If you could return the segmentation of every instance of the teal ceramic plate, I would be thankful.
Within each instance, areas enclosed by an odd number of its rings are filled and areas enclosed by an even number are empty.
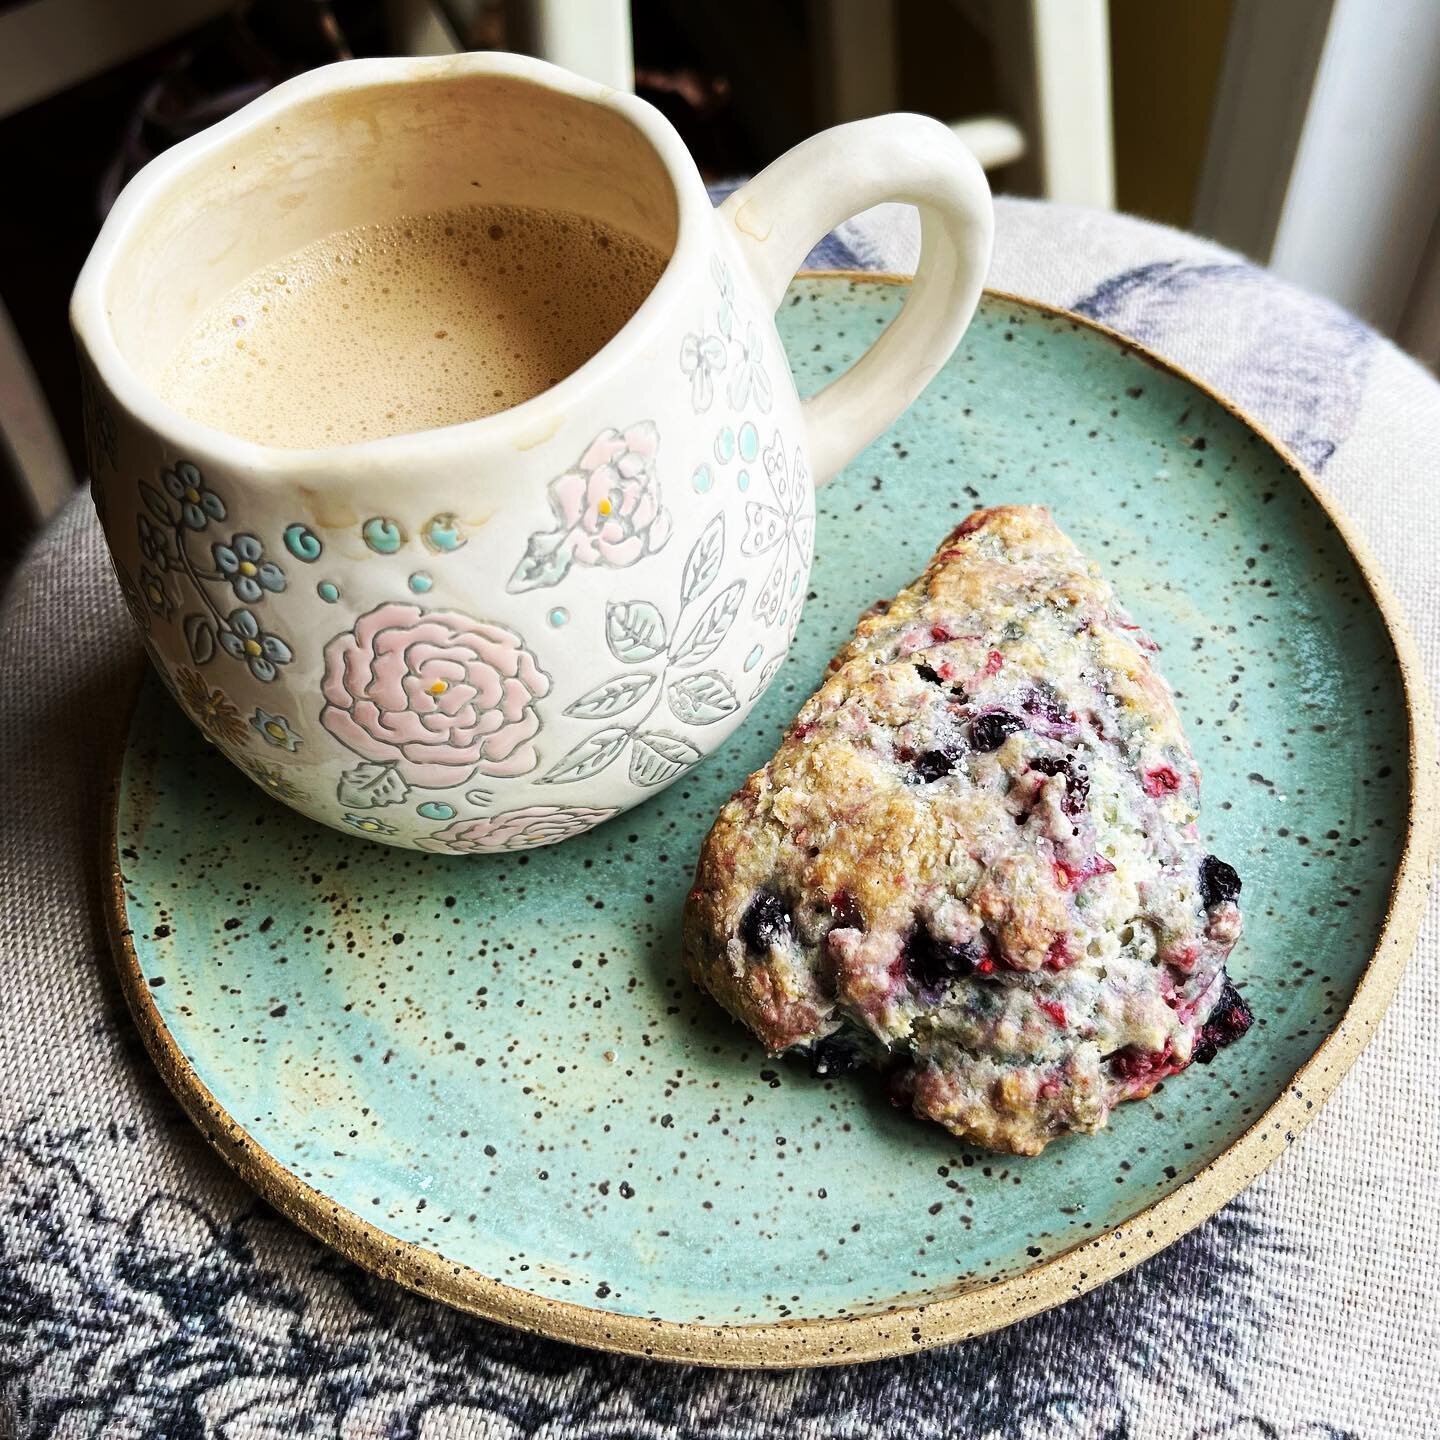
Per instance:
[[[715,1363],[798,1364],[870,1357],[967,1336],[1060,1301],[1135,1263],[1218,1208],[1304,1125],[1375,1026],[1413,939],[1433,807],[1413,796],[1430,742],[1410,649],[1383,588],[1311,486],[1268,438],[1196,384],[1095,326],[1021,301],[990,295],[954,360],[893,430],[822,491],[812,592],[793,653],[753,715],[723,751],[647,804],[574,841],[530,853],[455,859],[388,850],[302,822],[229,768],[152,681],[142,687],[117,790],[113,922],[131,1005],[165,1077],[207,1136],[274,1205],[360,1263],[455,1305],[582,1344]],[[918,573],[939,537],[977,503],[1046,502],[1157,638],[1206,776],[1204,830],[1245,875],[1248,931],[1231,964],[1261,1021],[1244,1043],[1121,1110],[1104,1134],[1055,1143],[1038,1159],[989,1158],[891,1109],[865,1081],[815,1082],[799,1065],[770,1061],[681,972],[679,918],[698,845],[721,802],[767,755],[862,610]],[[900,287],[881,280],[821,275],[796,282],[781,325],[803,389],[845,366],[899,307]],[[741,484],[738,459],[714,483]]]

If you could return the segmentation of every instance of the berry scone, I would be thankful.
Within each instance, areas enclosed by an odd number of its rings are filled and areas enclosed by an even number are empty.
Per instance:
[[[1044,508],[1008,506],[974,512],[945,541],[919,580],[867,614],[767,764],[723,808],[703,847],[685,913],[684,950],[691,974],[774,1052],[804,1050],[821,1077],[869,1063],[887,1072],[892,1098],[970,1142],[1000,1151],[1036,1155],[1057,1135],[1099,1130],[1113,1108],[1244,1034],[1253,1017],[1223,968],[1242,927],[1236,870],[1205,851],[1197,831],[1200,774],[1182,731],[1170,690],[1150,661],[1156,648]]]

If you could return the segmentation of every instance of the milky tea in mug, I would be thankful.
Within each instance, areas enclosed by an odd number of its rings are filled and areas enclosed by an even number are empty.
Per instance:
[[[192,418],[241,438],[272,446],[307,448],[346,444],[478,419],[522,403],[565,379],[613,338],[653,288],[666,262],[661,250],[605,222],[569,212],[490,204],[402,217],[385,223],[354,227],[313,243],[255,273],[209,308],[179,344],[158,384],[162,397]]]

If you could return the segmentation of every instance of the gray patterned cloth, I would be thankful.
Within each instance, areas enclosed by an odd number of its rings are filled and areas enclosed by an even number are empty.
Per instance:
[[[130,1024],[109,965],[98,896],[101,800],[124,721],[116,700],[137,654],[87,500],[77,499],[37,542],[8,594],[0,622],[0,828],[4,924],[0,960],[0,1435],[19,1437],[323,1437],[327,1440],[693,1437],[697,1440],[863,1440],[867,1437],[1073,1437],[1077,1440],[1317,1440],[1321,1437],[1435,1437],[1440,1430],[1440,1067],[1430,1026],[1440,1009],[1440,918],[1433,903],[1418,952],[1378,1037],[1326,1111],[1271,1171],[1217,1217],[1152,1261],[1064,1308],[950,1349],[855,1368],[770,1374],[682,1369],[588,1353],[463,1317],[363,1273],[276,1217],[210,1153],[163,1089]],[[1182,363],[1261,418],[1319,473],[1367,538],[1406,606],[1432,677],[1440,671],[1440,388],[1421,369],[1345,314],[1194,238],[1119,217],[1006,200],[1000,203],[992,285],[1082,310]],[[888,208],[846,224],[817,251],[817,263],[903,270],[914,265],[913,221]]]

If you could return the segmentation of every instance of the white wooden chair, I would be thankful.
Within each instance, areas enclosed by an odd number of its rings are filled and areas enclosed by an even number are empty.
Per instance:
[[[1052,200],[1110,208],[1114,202],[1113,153],[1110,87],[1108,0],[952,0],[992,41],[1005,108],[1002,114],[957,120],[952,127],[987,169],[1019,164],[1027,187]],[[811,18],[819,39],[821,85],[828,124],[899,108],[896,80],[896,0],[811,0]],[[506,13],[521,48],[618,88],[633,86],[628,0],[509,0]]]

